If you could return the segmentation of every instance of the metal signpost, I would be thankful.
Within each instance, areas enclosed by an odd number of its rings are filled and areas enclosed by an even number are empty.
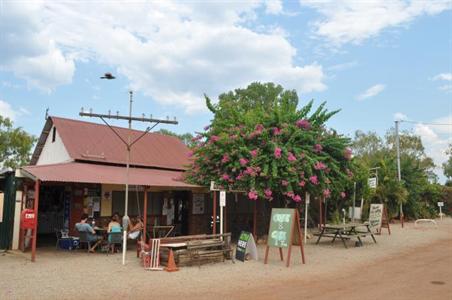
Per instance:
[[[442,211],[442,207],[444,206],[444,202],[438,202],[437,204],[439,208],[440,212],[439,214],[440,216],[440,220],[442,221],[443,214]]]
[[[226,205],[226,191],[220,191],[220,234],[223,234],[223,210]]]
[[[143,113],[142,117],[132,117],[133,92],[129,91],[129,116],[120,116],[118,111],[116,115],[111,115],[111,113],[105,114],[98,114],[90,112],[84,112],[83,107],[79,115],[81,116],[92,117],[96,117],[101,119],[115,134],[124,144],[126,147],[127,152],[126,161],[126,171],[125,194],[125,208],[123,220],[123,249],[122,264],[125,265],[125,261],[127,245],[127,229],[129,221],[128,212],[128,202],[129,180],[130,155],[132,146],[159,124],[178,124],[177,120],[169,120],[169,118],[166,120],[150,118],[146,118]],[[124,140],[117,130],[107,123],[106,119],[128,120],[128,132],[127,141]],[[148,127],[141,135],[132,141],[131,140],[132,121],[155,123],[152,127]]]

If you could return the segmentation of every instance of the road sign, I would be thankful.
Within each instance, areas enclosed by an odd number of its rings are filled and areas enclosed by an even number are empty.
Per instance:
[[[226,191],[220,191],[220,205],[221,207],[225,207],[226,205]]]
[[[376,188],[377,186],[377,178],[375,177],[370,178],[368,180],[368,184],[370,188]]]

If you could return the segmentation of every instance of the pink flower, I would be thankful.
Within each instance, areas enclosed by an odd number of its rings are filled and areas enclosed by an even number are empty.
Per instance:
[[[245,171],[243,172],[246,174],[253,176],[253,177],[257,175],[256,174],[255,170],[251,167],[247,167]]]
[[[317,162],[316,164],[315,162],[314,169],[319,170],[323,170],[327,168],[327,167],[324,163],[320,162]]]
[[[321,152],[323,148],[322,145],[318,144],[315,144],[314,147],[314,151],[318,153],[319,153]]]
[[[208,125],[204,127],[204,130],[207,131],[210,127],[210,125]]]
[[[222,177],[223,180],[228,181],[230,179],[229,175],[225,174],[223,174]]]
[[[250,191],[248,194],[248,198],[251,200],[257,200],[258,196],[258,194],[254,191]]]
[[[257,124],[255,127],[255,129],[257,132],[262,133],[262,132],[264,128],[265,127],[261,124]]]
[[[292,198],[296,195],[292,192],[294,191],[290,191],[286,193],[287,197]]]
[[[213,135],[210,137],[210,141],[213,142],[217,142],[219,139],[219,137],[215,135]]]
[[[259,150],[255,149],[251,151],[250,152],[250,153],[253,158],[257,156],[258,151]]]
[[[273,135],[278,135],[282,134],[282,130],[277,127],[276,127],[274,128],[273,129]]]
[[[229,162],[230,158],[229,158],[228,154],[224,154],[222,160],[221,159],[222,163],[226,163]]]
[[[248,160],[244,158],[240,158],[239,161],[241,166],[243,166],[247,165],[249,161]]]
[[[303,181],[300,181],[298,185],[301,187],[304,187],[306,183],[306,182],[302,180]]]
[[[301,201],[301,197],[299,195],[295,195],[292,199],[294,200],[292,201],[299,202]]]
[[[301,119],[296,122],[296,126],[303,129],[308,130],[310,129],[311,125],[309,121],[305,119]]]
[[[281,183],[283,186],[288,186],[288,181],[286,180],[282,180]]]
[[[352,150],[350,148],[346,148],[344,151],[344,158],[347,160],[351,160],[352,158]]]
[[[288,161],[291,162],[295,161],[297,160],[295,156],[292,154],[294,153],[288,152]]]
[[[341,192],[340,194],[341,198],[345,198],[346,197],[346,193],[345,192]]]
[[[189,151],[187,154],[188,157],[192,157],[194,153],[192,152],[194,151]]]
[[[282,152],[281,148],[277,147],[276,147],[274,151],[274,154],[275,158],[279,159],[280,157],[281,159],[281,152]]]
[[[309,179],[310,182],[315,185],[318,185],[319,183],[317,176],[313,175],[315,176],[311,176]]]
[[[237,181],[240,181],[243,177],[243,173],[240,173],[236,178]]]
[[[329,189],[325,189],[323,192],[323,196],[327,198],[329,198],[331,194],[331,193]]]
[[[267,198],[271,198],[272,194],[272,191],[268,188],[264,190],[265,197]]]
[[[348,169],[346,169],[347,176],[351,178],[352,176],[353,178],[353,172]]]

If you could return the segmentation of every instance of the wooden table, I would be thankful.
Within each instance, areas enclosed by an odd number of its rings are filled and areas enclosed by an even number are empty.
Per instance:
[[[330,225],[327,224],[323,226],[321,231],[318,237],[316,244],[320,244],[319,243],[322,237],[328,237],[333,238],[332,242],[333,244],[338,236],[342,241],[345,248],[347,249],[346,240],[352,238],[350,237],[356,236],[360,245],[363,245],[361,238],[366,236],[369,234],[372,238],[375,243],[377,242],[370,228],[370,223],[344,223],[346,224]],[[364,231],[356,229],[360,227],[364,227],[367,229]]]

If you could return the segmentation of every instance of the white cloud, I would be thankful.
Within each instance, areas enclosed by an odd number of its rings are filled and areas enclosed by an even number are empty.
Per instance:
[[[404,120],[408,120],[408,119],[407,115],[406,115],[402,113],[398,112],[394,114],[394,120],[397,121]]]
[[[0,20],[0,26],[2,30],[0,54],[0,70],[9,71],[19,78],[25,79],[30,87],[35,87],[49,92],[60,85],[70,83],[75,69],[73,61],[64,55],[46,31],[45,25],[40,14],[43,8],[42,3],[34,2],[30,2],[25,5],[7,1],[2,3],[2,10]]]
[[[440,81],[444,83],[446,84],[441,85],[438,89],[447,93],[452,92],[452,73],[440,73],[432,78],[432,80],[436,81]]]
[[[385,89],[385,85],[381,84],[377,84],[369,88],[361,94],[356,97],[359,100],[363,100],[368,98],[373,97],[379,94]]]
[[[0,101],[0,115],[4,117],[6,117],[14,121],[16,119],[17,113],[11,106],[8,102],[1,100]]]
[[[432,120],[426,124],[419,123],[414,126],[414,133],[420,136],[425,149],[427,155],[432,158],[434,162],[437,167],[435,172],[439,177],[444,179],[442,167],[442,163],[446,161],[449,157],[444,153],[448,149],[448,145],[452,143],[452,113],[450,115]],[[442,124],[440,125],[430,125],[432,124]]]
[[[414,0],[410,1],[394,0],[389,1],[373,0],[360,1],[354,0],[326,0],[322,1],[314,0],[300,0],[301,5],[310,7],[318,11],[323,17],[312,24],[315,35],[325,38],[333,44],[339,46],[348,43],[359,43],[369,38],[377,36],[384,30],[388,28],[398,27],[409,24],[417,17],[424,15],[432,15],[437,14],[452,7],[452,2],[449,0],[440,0],[422,1]]]
[[[350,69],[355,67],[359,64],[358,63],[357,61],[349,61],[351,62],[347,62],[333,65],[328,67],[327,69],[330,71],[342,71]]]
[[[433,80],[451,81],[452,81],[452,73],[441,73],[433,77]]]
[[[6,65],[0,58],[0,64],[5,65],[18,76],[27,79],[33,86],[46,86],[51,89],[60,84],[70,82],[74,72],[74,62],[80,61],[104,64],[116,69],[117,74],[128,77],[132,89],[142,92],[163,104],[184,107],[188,112],[204,109],[203,92],[215,98],[218,93],[246,85],[254,81],[274,81],[302,93],[325,90],[323,67],[314,62],[306,65],[295,64],[296,51],[283,32],[275,30],[257,32],[245,25],[256,20],[256,11],[264,2],[214,2],[146,1],[133,3],[113,2],[67,2],[47,1],[36,9],[19,9],[23,6],[28,6],[28,2],[21,2],[15,10],[21,17],[11,21],[23,30],[27,30],[30,40],[24,48],[29,49],[40,48],[35,51],[29,51],[17,56],[14,50],[20,46],[12,42],[5,48],[9,58]],[[278,10],[278,4],[266,3],[274,13]]]
[[[283,12],[283,5],[281,0],[267,0],[265,1],[266,9],[266,13],[271,14],[279,14]]]

